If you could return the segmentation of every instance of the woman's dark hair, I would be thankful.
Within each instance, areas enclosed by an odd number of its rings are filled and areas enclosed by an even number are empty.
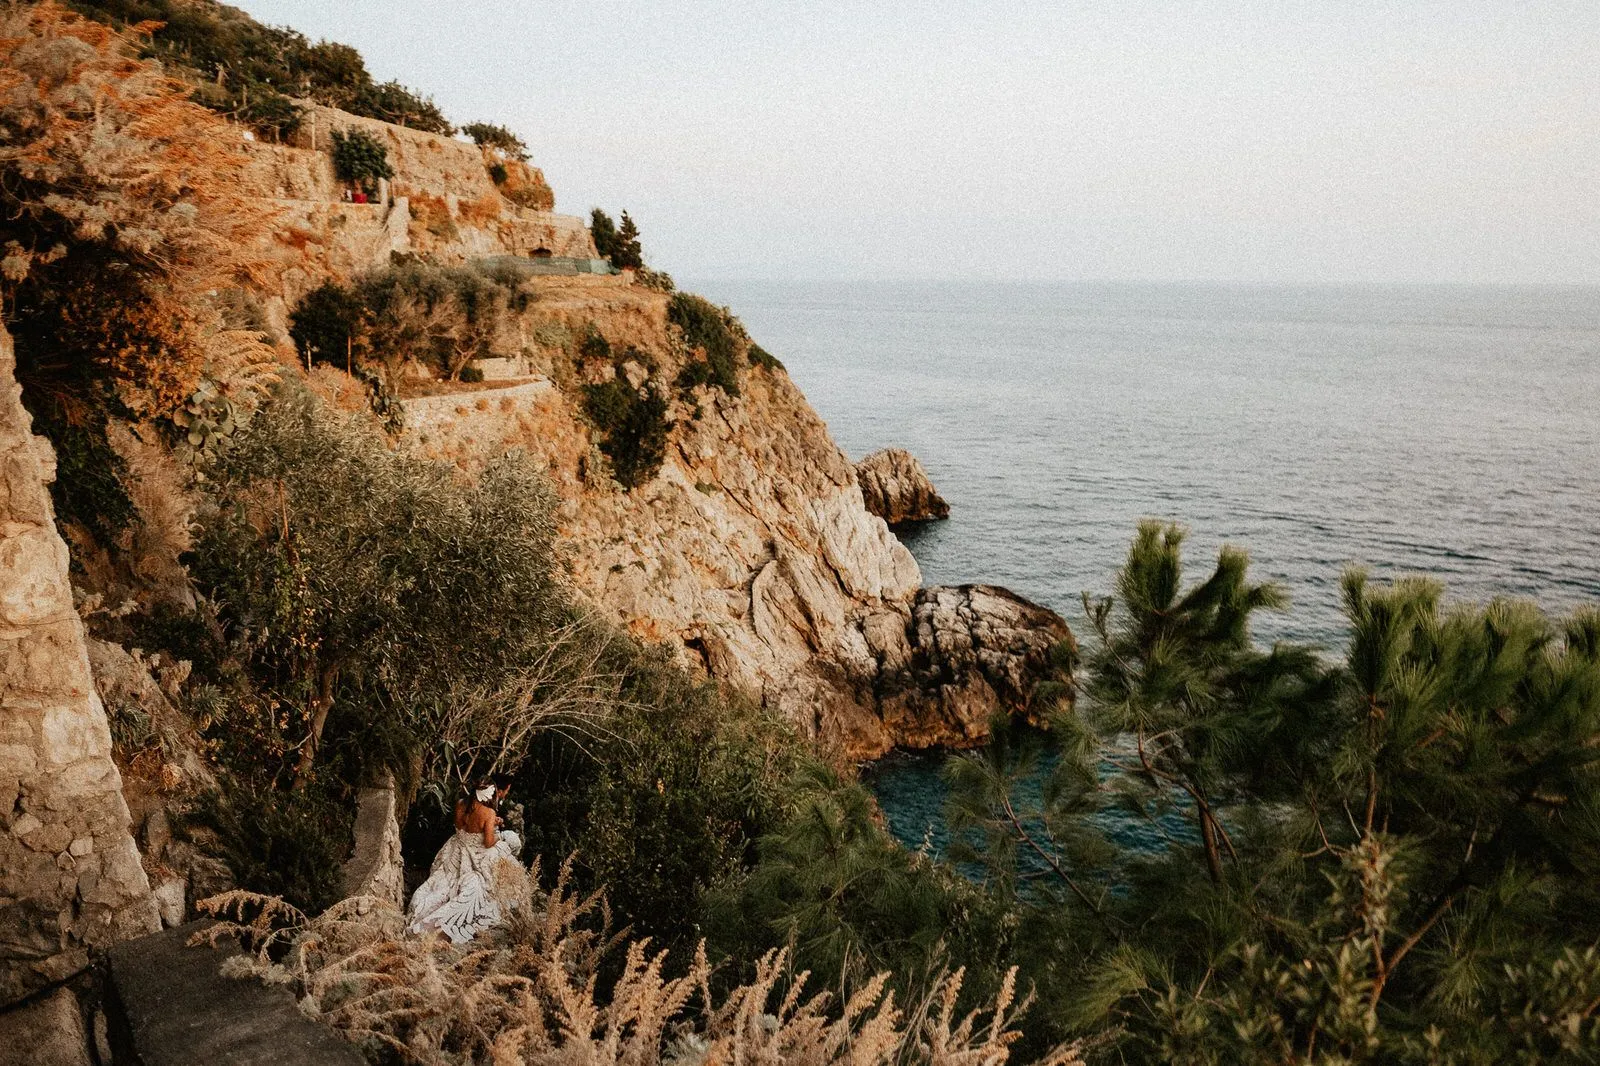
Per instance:
[[[466,797],[469,808],[475,804],[480,803],[493,809],[497,809],[498,795],[493,796],[487,801],[479,801],[476,794],[486,788],[493,788],[496,793],[511,786],[513,778],[508,774],[498,773],[493,775],[478,778],[469,788]]]

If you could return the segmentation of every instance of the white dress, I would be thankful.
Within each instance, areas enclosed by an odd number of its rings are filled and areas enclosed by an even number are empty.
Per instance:
[[[495,846],[485,849],[482,833],[458,830],[441,848],[432,864],[429,877],[413,894],[408,915],[408,932],[418,935],[442,930],[455,944],[467,943],[477,934],[499,923],[503,915],[501,901],[497,897],[495,881],[500,864],[510,862],[520,871],[520,840],[515,832],[497,831]]]

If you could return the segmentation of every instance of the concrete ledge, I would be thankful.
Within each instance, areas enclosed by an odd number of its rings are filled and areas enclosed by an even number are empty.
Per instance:
[[[107,1005],[115,1061],[143,1066],[188,1066],[213,1063],[239,1066],[363,1066],[365,1059],[331,1030],[301,1015],[289,991],[250,980],[233,980],[220,975],[221,962],[238,951],[185,946],[189,937],[209,923],[192,922],[161,933],[124,942],[110,949]]]

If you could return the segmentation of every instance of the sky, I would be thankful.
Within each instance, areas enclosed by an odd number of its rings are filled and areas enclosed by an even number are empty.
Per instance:
[[[377,79],[395,78],[433,97],[453,121],[499,121],[520,134],[556,192],[558,212],[630,211],[652,266],[692,279],[1003,278],[1309,283],[1329,282],[1600,283],[1600,2],[1365,0],[1087,0],[1059,3],[733,0],[534,2],[530,0],[233,0],[260,20],[357,46]]]

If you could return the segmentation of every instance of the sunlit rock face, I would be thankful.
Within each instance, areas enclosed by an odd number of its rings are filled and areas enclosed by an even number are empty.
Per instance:
[[[944,519],[949,516],[949,505],[938,493],[921,464],[910,452],[899,448],[887,448],[870,454],[856,464],[855,469],[867,510],[892,526],[915,522]]]
[[[56,528],[46,486],[55,473],[48,445],[31,433],[31,419],[21,404],[11,337],[0,328],[0,828],[0,1004],[10,1003],[85,967],[93,949],[161,926],[132,836],[106,717],[93,683],[81,625],[68,582],[68,551]]]

